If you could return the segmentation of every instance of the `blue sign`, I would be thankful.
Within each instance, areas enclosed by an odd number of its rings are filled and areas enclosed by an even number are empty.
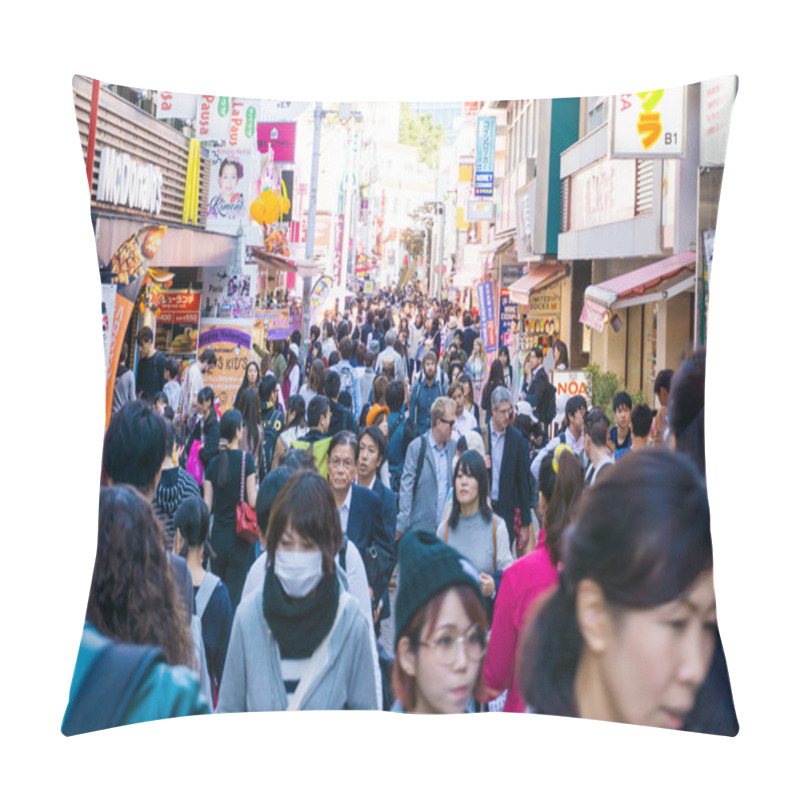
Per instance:
[[[493,197],[493,172],[475,172],[474,195],[477,197]]]
[[[518,308],[517,304],[511,302],[509,295],[507,290],[501,290],[500,298],[499,311],[498,340],[500,345],[510,346],[512,342],[515,325],[518,319]]]
[[[496,118],[492,117],[478,117],[477,122],[477,132],[474,191],[475,196],[491,197],[493,193],[494,161],[495,155]]]
[[[480,319],[480,325],[481,335],[487,354],[493,354],[497,344],[494,311],[493,284],[491,280],[479,282],[476,287],[478,295],[478,304]]]

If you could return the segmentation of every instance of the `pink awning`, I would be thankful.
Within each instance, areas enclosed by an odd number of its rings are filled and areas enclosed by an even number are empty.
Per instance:
[[[564,265],[558,263],[540,264],[530,272],[530,273],[511,284],[508,288],[510,301],[522,305],[528,305],[530,292],[538,288],[542,288],[553,283],[550,279],[560,273],[564,273],[559,278],[566,274]]]

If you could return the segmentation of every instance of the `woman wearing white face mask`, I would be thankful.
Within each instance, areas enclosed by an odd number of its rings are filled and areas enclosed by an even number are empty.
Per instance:
[[[335,560],[342,544],[341,526],[332,493],[326,481],[315,472],[303,471],[296,473],[281,490],[272,509],[267,534],[268,567],[263,590],[244,597],[234,619],[217,710],[221,712],[320,709],[377,709],[377,696],[370,641],[370,624],[350,594],[343,590],[336,576]]]

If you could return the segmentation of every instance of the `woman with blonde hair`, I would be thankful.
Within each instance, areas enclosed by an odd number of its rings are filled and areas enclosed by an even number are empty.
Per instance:
[[[489,359],[483,343],[480,338],[476,338],[473,345],[473,349],[471,357],[467,360],[466,367],[467,375],[472,379],[474,395],[480,397],[485,382],[488,376],[489,368]]]

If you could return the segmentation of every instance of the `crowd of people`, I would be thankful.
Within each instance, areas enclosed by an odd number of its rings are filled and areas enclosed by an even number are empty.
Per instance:
[[[177,715],[287,709],[379,709],[410,713],[523,712],[550,714],[734,735],[738,729],[716,618],[704,451],[704,351],[691,354],[676,373],[666,370],[656,377],[657,413],[622,391],[613,398],[613,421],[583,396],[571,397],[557,427],[549,372],[570,367],[567,347],[559,341],[545,353],[536,347],[516,361],[504,345],[489,359],[475,310],[429,299],[407,288],[356,301],[312,327],[305,355],[299,333],[254,353],[230,408],[219,414],[219,399],[204,380],[217,365],[213,348],[204,349],[185,374],[154,347],[152,330],[141,328],[136,372],[122,360],[103,448],[98,545],[84,630],[62,730],[68,734]]]

